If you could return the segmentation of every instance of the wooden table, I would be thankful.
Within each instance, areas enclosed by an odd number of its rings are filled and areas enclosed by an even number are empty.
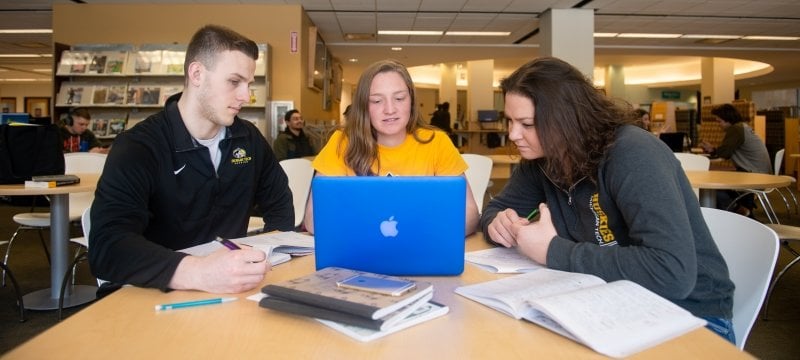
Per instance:
[[[494,154],[490,155],[485,155],[492,159],[493,163],[492,173],[490,178],[495,179],[508,179],[515,168],[519,163],[522,157],[518,154]]]
[[[176,291],[165,293],[158,290],[126,287],[91,305],[6,354],[6,359],[59,358],[211,359],[244,359],[267,358],[290,359],[428,359],[605,358],[590,349],[529,322],[514,319],[490,308],[457,295],[452,291],[458,286],[492,280],[502,276],[468,265],[461,276],[420,278],[435,283],[434,300],[449,306],[451,311],[444,316],[367,343],[361,343],[308,318],[284,314],[258,307],[256,303],[245,298],[257,290],[236,295],[240,300],[231,303],[161,312],[154,312],[154,306],[159,304],[208,298],[216,296],[194,291]],[[637,354],[634,358],[692,359],[697,358],[747,358],[751,357],[706,328],[701,328]],[[314,272],[314,259],[311,255],[276,266],[266,277],[265,284],[278,282]],[[470,236],[466,243],[468,251],[487,248],[481,234]]]
[[[13,196],[48,195],[50,203],[50,255],[51,259],[50,288],[35,291],[23,296],[26,309],[47,310],[57,309],[61,285],[65,274],[71,261],[68,253],[69,233],[69,193],[89,192],[95,190],[99,174],[79,173],[81,182],[77,184],[52,188],[25,188],[23,184],[13,185],[0,185],[0,195]],[[70,307],[86,303],[95,299],[96,295],[96,287],[83,285],[75,285],[71,290],[68,286],[64,298],[64,307]]]
[[[701,206],[706,207],[716,207],[716,190],[721,189],[741,190],[750,189],[763,189],[788,186],[792,183],[789,178],[782,176],[767,174],[730,171],[719,171],[715,170],[705,171],[685,171],[692,187],[699,188]]]

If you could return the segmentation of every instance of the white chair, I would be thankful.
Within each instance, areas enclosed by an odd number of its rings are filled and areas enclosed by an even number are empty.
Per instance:
[[[730,277],[736,287],[733,300],[733,317],[732,321],[736,339],[736,344],[739,349],[743,349],[747,338],[764,300],[770,280],[778,256],[778,237],[772,229],[752,219],[727,211],[710,208],[702,208],[702,212],[712,236],[728,266]]]
[[[791,253],[794,257],[789,263],[782,268],[769,287],[763,307],[763,319],[768,321],[768,305],[775,287],[779,281],[787,271],[800,261],[800,252],[791,246],[792,242],[796,245],[800,244],[800,227],[777,224],[765,224],[770,228],[776,232],[781,242],[781,247]]]
[[[710,169],[710,158],[700,155],[688,153],[676,152],[674,154],[681,164],[682,168],[685,170],[706,170],[706,171]],[[695,193],[699,200],[699,188],[694,188]]]
[[[796,197],[789,187],[783,188],[776,188],[776,192],[781,196],[783,200],[787,210],[787,214],[791,214],[791,210],[788,201],[784,192],[789,194],[793,201],[796,213],[800,212],[800,206]],[[781,175],[781,169],[782,165],[785,155],[785,149],[781,149],[776,152],[773,164],[774,166],[774,175],[783,176],[792,180],[792,184],[796,184],[796,180],[793,176],[785,175]]]
[[[12,244],[21,230],[37,230],[43,247],[49,260],[49,254],[46,243],[42,234],[42,230],[50,227],[50,213],[45,213],[28,212],[13,215],[13,219],[19,226],[8,242],[3,262],[7,265]],[[83,152],[71,153],[64,154],[65,166],[65,173],[101,173],[105,163],[106,155],[102,154]],[[75,222],[79,221],[84,210],[93,202],[94,192],[84,192],[82,193],[73,193],[69,194],[69,218],[71,222]],[[5,272],[4,270],[2,284],[5,285]]]
[[[473,154],[462,154],[462,156],[468,165],[468,168],[465,173],[468,183],[470,187],[480,215],[482,212],[484,198],[488,188],[493,165],[493,160],[489,157],[483,155]]]
[[[295,227],[301,226],[304,218],[306,204],[310,191],[310,187],[314,172],[311,161],[303,158],[281,160],[279,163],[287,175],[289,182],[289,187],[292,193],[292,197],[295,216]],[[250,218],[247,231],[249,233],[253,233],[261,231],[264,226],[263,218],[254,216]]]

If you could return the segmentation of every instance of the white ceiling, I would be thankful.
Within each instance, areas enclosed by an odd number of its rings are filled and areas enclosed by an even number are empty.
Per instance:
[[[538,55],[539,36],[535,35],[541,14],[549,8],[582,8],[595,10],[595,32],[635,32],[734,35],[765,35],[800,36],[800,0],[481,0],[176,0],[171,3],[215,3],[302,4],[334,56],[342,60],[345,79],[354,83],[363,67],[378,59],[396,58],[411,66],[494,58],[497,72],[508,72]],[[674,56],[683,61],[688,57],[722,57],[760,61],[770,65],[775,69],[771,73],[746,80],[737,80],[737,86],[748,85],[780,86],[784,82],[800,82],[800,40],[778,41],[734,40],[716,44],[690,39],[639,39],[595,38],[595,66],[622,65],[626,68],[668,62]],[[2,0],[0,4],[0,28],[51,28],[51,4],[74,2],[69,0]],[[460,30],[507,31],[512,33],[509,37],[399,36],[378,35],[368,40],[345,40],[348,33],[376,34],[378,30]],[[52,41],[51,35],[16,35],[0,34],[0,54],[27,53],[51,53]],[[50,73],[37,71],[53,67],[48,58],[26,59],[0,58],[0,78],[50,78]],[[78,0],[90,4],[113,3],[163,3],[151,0]],[[402,52],[391,51],[392,46],[403,46]],[[351,58],[360,59],[357,63],[347,62]]]

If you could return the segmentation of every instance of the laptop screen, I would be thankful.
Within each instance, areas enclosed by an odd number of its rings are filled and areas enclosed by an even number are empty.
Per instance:
[[[464,261],[466,182],[465,177],[378,177],[370,176],[334,177],[316,176],[312,183],[313,209],[315,236],[315,253],[317,269],[334,266],[391,275],[456,275],[463,272]]]

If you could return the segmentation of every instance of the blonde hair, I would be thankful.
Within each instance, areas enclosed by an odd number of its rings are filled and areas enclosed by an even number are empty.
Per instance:
[[[371,64],[361,75],[354,93],[352,105],[346,115],[346,122],[343,129],[343,137],[349,141],[344,153],[344,160],[346,165],[353,170],[356,175],[363,175],[372,176],[376,175],[372,170],[372,164],[377,161],[380,170],[378,154],[377,134],[370,121],[369,104],[370,89],[374,78],[379,74],[389,72],[394,72],[400,75],[407,87],[411,101],[410,118],[406,127],[406,133],[413,135],[414,139],[421,143],[429,143],[435,135],[427,139],[420,139],[417,130],[421,128],[433,129],[424,122],[417,106],[415,88],[412,79],[405,66],[395,60],[383,60]],[[341,143],[338,151],[342,152]]]

